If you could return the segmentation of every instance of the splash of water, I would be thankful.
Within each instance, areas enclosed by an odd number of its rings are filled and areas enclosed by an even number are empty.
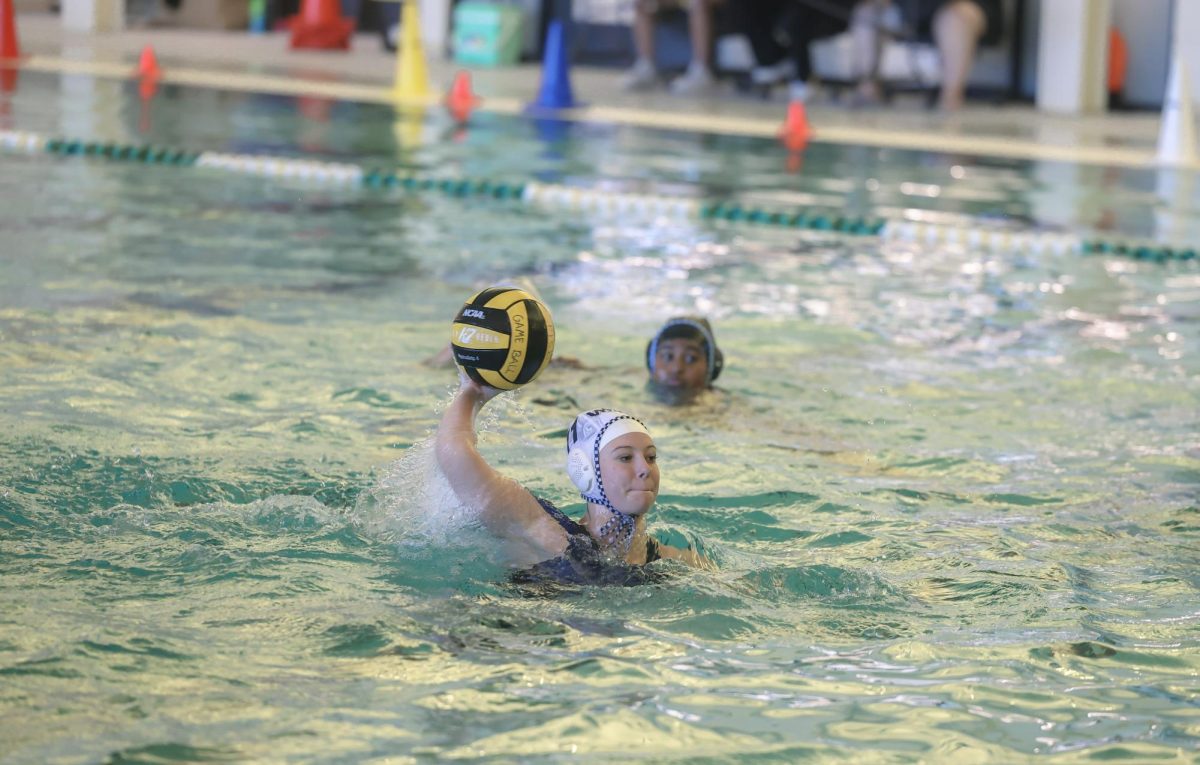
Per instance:
[[[461,532],[478,525],[479,519],[477,510],[460,502],[437,464],[433,438],[427,438],[413,444],[402,457],[389,465],[376,485],[360,494],[351,515],[354,522],[375,537],[387,541],[446,545],[462,538]]]
[[[473,545],[479,543],[481,531],[480,510],[460,501],[437,462],[433,435],[415,443],[398,459],[386,467],[383,475],[376,485],[361,493],[351,514],[352,520],[375,537],[386,541],[419,545]],[[503,395],[493,400],[481,415],[477,426],[482,440],[491,435],[501,420],[519,419],[528,427],[526,412],[513,395]],[[442,411],[452,398],[452,393],[438,409]]]

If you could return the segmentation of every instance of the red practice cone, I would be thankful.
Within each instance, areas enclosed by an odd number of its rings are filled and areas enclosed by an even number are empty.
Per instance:
[[[0,0],[0,59],[14,59],[19,58],[20,54],[16,29],[14,10],[14,0]]]
[[[467,122],[473,109],[480,103],[480,99],[472,91],[469,71],[459,71],[455,76],[450,90],[445,99],[445,105],[455,121],[461,124]]]
[[[812,135],[812,132],[807,119],[805,105],[802,100],[794,100],[790,102],[784,124],[779,135],[781,141],[790,151],[797,152],[803,150],[807,145]]]
[[[146,45],[143,49],[141,53],[137,70],[137,75],[144,79],[157,80],[161,78],[162,73],[157,61],[156,55],[151,45]]]
[[[354,19],[340,17],[340,0],[302,0],[300,13],[290,18],[286,23],[291,31],[290,47],[295,48],[322,49],[349,49],[351,37],[354,30]]]
[[[157,86],[154,80],[148,79],[142,79],[139,85],[139,93],[141,97],[139,104],[138,127],[138,132],[144,135],[150,133],[152,125],[152,118],[151,101]]]
[[[138,90],[141,100],[148,101],[153,98],[157,91],[158,81],[155,77],[146,76],[139,80]]]
[[[789,151],[787,155],[787,160],[785,166],[788,173],[795,174],[799,174],[803,168],[803,152],[799,151]]]

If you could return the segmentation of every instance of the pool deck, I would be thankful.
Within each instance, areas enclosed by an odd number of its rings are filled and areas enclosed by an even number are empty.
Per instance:
[[[22,13],[16,16],[24,68],[39,71],[77,72],[112,78],[132,77],[142,48],[153,45],[166,82],[238,90],[332,97],[383,103],[438,103],[460,65],[436,55],[426,55],[432,91],[428,98],[399,98],[392,87],[397,59],[383,48],[378,34],[357,35],[350,51],[292,51],[284,32],[263,35],[176,28],[146,28],[94,35],[65,32],[55,14]],[[972,155],[1046,160],[1126,167],[1155,167],[1160,115],[1144,112],[1108,113],[1079,117],[1044,114],[1026,103],[972,103],[952,116],[929,111],[916,96],[900,98],[887,107],[855,110],[820,95],[807,108],[816,141],[957,152]],[[574,96],[587,105],[562,113],[571,119],[681,130],[757,136],[776,136],[787,110],[783,89],[772,98],[738,92],[730,83],[709,97],[677,97],[666,92],[628,93],[620,89],[620,70],[578,66],[570,71]],[[540,65],[531,64],[502,68],[470,68],[474,90],[483,100],[480,108],[503,113],[519,113],[537,94],[541,78]]]

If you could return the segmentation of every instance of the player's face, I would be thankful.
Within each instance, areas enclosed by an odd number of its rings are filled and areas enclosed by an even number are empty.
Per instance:
[[[600,457],[600,466],[605,495],[616,509],[628,515],[635,516],[646,512],[653,504],[657,496],[659,484],[659,473],[656,448],[648,434],[636,432],[620,436],[604,447]]]
[[[656,349],[652,376],[655,383],[670,389],[685,391],[699,391],[707,386],[707,356],[703,344],[696,340],[681,338],[659,340]]]

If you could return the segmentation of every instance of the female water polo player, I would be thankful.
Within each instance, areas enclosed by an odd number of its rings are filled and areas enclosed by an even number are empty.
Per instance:
[[[647,345],[646,362],[650,375],[649,385],[652,391],[667,403],[674,404],[691,403],[702,393],[710,389],[723,368],[723,355],[716,343],[712,328],[707,319],[701,317],[683,316],[669,319],[658,331]]]
[[[464,375],[458,392],[444,413],[435,438],[438,463],[459,500],[477,511],[486,527],[508,543],[515,564],[526,568],[514,577],[521,581],[554,581],[573,584],[641,584],[650,576],[641,566],[661,558],[676,559],[695,566],[708,566],[707,560],[691,549],[680,549],[656,542],[645,530],[646,516],[658,496],[659,476],[656,448],[645,426],[632,416],[604,408],[578,414],[567,433],[567,473],[588,504],[581,522],[573,521],[546,500],[535,498],[528,490],[488,465],[476,448],[475,418],[481,407],[501,391],[473,382]]]

